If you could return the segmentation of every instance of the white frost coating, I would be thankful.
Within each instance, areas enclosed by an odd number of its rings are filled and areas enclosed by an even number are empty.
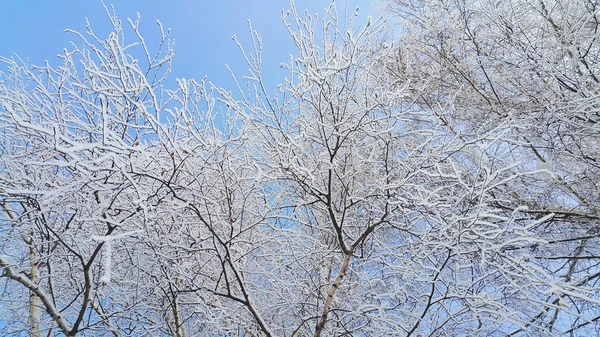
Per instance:
[[[71,328],[70,323],[63,317],[61,313],[51,300],[49,295],[37,284],[31,281],[27,276],[20,272],[19,272],[12,267],[0,255],[0,268],[4,269],[5,275],[9,278],[20,283],[33,292],[38,296],[44,305],[46,311],[52,318],[62,331],[64,333],[70,332]]]
[[[96,241],[104,242],[103,250],[104,248],[103,257],[102,263],[103,265],[104,273],[100,280],[103,284],[109,284],[111,279],[111,271],[112,249],[112,241],[113,241],[132,235],[136,234],[142,231],[131,231],[115,235],[103,236],[92,235],[90,238]]]
[[[27,326],[27,307],[44,309],[44,327],[60,326],[63,335],[89,333],[123,335],[117,327],[140,326],[148,333],[168,329],[180,336],[248,334],[275,336],[391,335],[468,334],[485,336],[494,334],[595,335],[600,274],[597,222],[599,212],[597,110],[599,96],[592,94],[596,80],[562,66],[565,49],[588,46],[595,30],[574,30],[563,18],[581,27],[597,21],[586,7],[560,6],[546,15],[541,4],[515,0],[526,12],[514,17],[509,7],[476,0],[467,6],[457,1],[381,0],[402,5],[402,16],[415,21],[394,29],[379,19],[365,21],[343,9],[342,23],[333,4],[319,22],[315,15],[303,19],[292,9],[286,23],[297,50],[283,68],[290,72],[273,93],[262,80],[261,35],[252,31],[252,50],[242,53],[250,74],[232,88],[217,88],[207,82],[181,79],[171,89],[160,84],[170,69],[170,48],[163,54],[147,49],[141,36],[125,46],[119,20],[110,16],[116,32],[99,39],[91,30],[63,56],[62,66],[34,68],[0,57],[0,63],[9,65],[7,84],[0,84],[0,182],[0,240],[9,239],[0,252],[14,259],[10,265],[0,257],[0,273],[10,278],[9,291],[0,298],[0,318],[6,310],[16,318],[0,327],[0,336]],[[554,34],[550,17],[566,34]],[[36,253],[28,262],[18,252]],[[118,257],[112,277],[112,249]],[[503,35],[516,26],[513,40]],[[171,45],[161,28],[165,49]],[[592,64],[597,47],[586,57]],[[139,22],[129,21],[135,34]],[[474,20],[463,20],[466,9]],[[87,257],[94,250],[93,268]],[[540,98],[531,100],[531,87]]]
[[[103,236],[92,235],[89,237],[93,240],[103,242],[112,241],[120,239],[132,235],[141,233],[140,229],[135,231],[130,231],[115,235]]]
[[[554,172],[553,166],[551,161],[550,160],[546,160],[545,162],[539,159],[537,159],[536,166],[536,170],[544,170],[549,171],[549,173],[553,174]]]
[[[100,280],[103,284],[109,284],[111,279],[111,266],[112,246],[111,241],[106,241],[103,248],[104,248],[103,265],[104,269],[104,273]]]

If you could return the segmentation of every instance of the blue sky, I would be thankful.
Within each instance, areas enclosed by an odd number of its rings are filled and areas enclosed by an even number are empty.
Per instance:
[[[114,4],[118,16],[123,20],[128,17],[135,18],[137,11],[141,14],[142,34],[150,42],[159,37],[156,19],[160,20],[165,28],[171,28],[175,44],[176,57],[169,83],[180,77],[200,79],[205,75],[217,85],[226,86],[231,84],[229,75],[224,65],[229,64],[239,77],[245,74],[246,67],[237,48],[230,38],[235,34],[241,42],[247,45],[248,39],[247,19],[251,20],[254,28],[263,36],[263,61],[267,80],[273,85],[283,80],[285,73],[279,70],[279,64],[289,60],[289,55],[295,53],[292,42],[280,19],[281,10],[290,8],[287,0],[244,0],[200,1],[117,0],[104,2],[108,5]],[[59,64],[56,56],[76,38],[73,34],[64,33],[65,29],[85,31],[85,17],[89,19],[93,28],[99,32],[108,31],[109,22],[99,1],[62,0],[56,1],[3,1],[0,5],[0,25],[3,32],[0,45],[0,56],[8,57],[16,54],[34,64],[40,64],[46,59],[52,64]],[[329,4],[329,0],[296,0],[298,10],[306,9],[311,13],[323,14],[323,9]],[[359,22],[364,22],[374,11],[370,0],[347,0],[350,11],[360,5]],[[341,8],[347,1],[338,1]]]

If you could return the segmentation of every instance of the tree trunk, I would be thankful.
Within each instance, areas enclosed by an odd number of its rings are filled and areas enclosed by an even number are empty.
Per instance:
[[[320,337],[322,333],[332,304],[333,298],[346,274],[347,270],[349,266],[349,262],[352,256],[352,252],[345,255],[345,259],[336,279],[329,291],[321,317],[317,325],[315,332],[315,337]]]
[[[40,300],[38,296],[32,291],[30,291],[30,299],[29,318],[31,326],[31,337],[40,337]],[[29,247],[30,279],[33,284],[38,284],[39,280],[39,274],[37,262],[37,256],[33,244],[33,240],[31,236],[28,240]]]

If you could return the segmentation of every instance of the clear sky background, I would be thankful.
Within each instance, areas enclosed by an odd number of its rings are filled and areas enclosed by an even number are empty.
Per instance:
[[[160,20],[164,27],[171,29],[176,55],[168,84],[181,77],[200,79],[207,75],[210,81],[220,86],[231,86],[230,76],[225,67],[226,63],[230,65],[238,77],[245,75],[247,67],[231,37],[235,34],[243,44],[250,47],[247,20],[251,20],[254,29],[260,33],[263,39],[263,60],[265,77],[270,84],[280,83],[286,74],[278,68],[280,63],[289,61],[289,54],[296,54],[292,41],[280,19],[282,9],[290,9],[287,0],[174,0],[170,1],[148,0],[105,0],[106,5],[114,5],[117,14],[125,24],[127,16],[134,19],[138,11],[141,15],[142,34],[148,42],[156,41],[159,36],[156,20]],[[99,1],[68,0],[46,1],[45,0],[0,1],[0,56],[9,57],[17,54],[31,64],[40,64],[47,60],[53,65],[59,64],[57,57],[65,47],[70,47],[70,40],[78,41],[73,34],[65,33],[65,28],[85,32],[85,18],[89,18],[92,28],[103,38],[108,31],[109,22]],[[371,0],[347,0],[350,14],[358,5],[360,8],[358,22],[366,22],[368,16],[375,12]],[[296,6],[299,12],[305,9],[312,13],[319,13],[321,18],[324,8],[331,3],[327,0],[296,0]],[[346,1],[342,0],[337,2],[340,11],[345,7]],[[135,38],[130,36],[130,42]]]

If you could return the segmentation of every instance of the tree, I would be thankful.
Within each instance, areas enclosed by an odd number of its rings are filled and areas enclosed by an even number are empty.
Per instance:
[[[554,219],[535,235],[546,243],[535,248],[536,263],[555,273],[557,282],[573,282],[577,289],[586,289],[593,298],[597,298],[596,281],[598,277],[596,266],[598,253],[594,248],[598,233],[598,152],[597,100],[598,42],[597,1],[445,1],[385,1],[386,10],[397,18],[405,32],[400,39],[403,47],[398,49],[396,61],[389,64],[389,70],[406,81],[412,81],[422,108],[439,110],[440,117],[464,138],[504,122],[512,126],[511,156],[526,163],[524,169],[549,169],[548,174],[530,175],[519,181],[520,186],[512,190],[512,196],[497,206],[508,210],[526,204],[528,213],[540,216],[552,215]],[[598,333],[589,324],[598,320],[598,311],[574,300],[564,306],[576,311],[569,317],[565,309],[555,306],[567,297],[552,292],[541,306],[525,316],[528,323],[511,332],[525,334],[535,326],[552,335],[561,330],[585,335]],[[434,92],[421,89],[425,83],[441,89]]]
[[[0,196],[4,209],[0,223],[0,266],[5,287],[0,309],[9,318],[0,328],[5,335],[132,335],[321,336],[338,335],[461,336],[550,335],[564,332],[583,336],[597,329],[598,290],[596,189],[563,174],[584,172],[590,181],[596,177],[594,135],[594,78],[576,70],[565,75],[548,66],[545,54],[561,48],[548,48],[538,57],[533,46],[513,42],[496,47],[497,22],[527,23],[511,41],[532,41],[530,34],[548,34],[537,28],[534,8],[525,21],[505,14],[508,7],[488,8],[484,1],[434,3],[389,1],[390,8],[400,15],[403,32],[396,42],[387,37],[383,19],[357,23],[355,13],[344,22],[333,3],[322,18],[299,16],[294,5],[282,18],[298,50],[288,66],[289,76],[272,94],[261,77],[261,42],[255,31],[251,53],[241,50],[251,73],[233,92],[202,81],[179,79],[173,91],[162,88],[174,55],[163,27],[157,52],[151,52],[134,21],[128,21],[138,45],[126,44],[120,20],[107,8],[114,31],[103,40],[89,27],[86,35],[78,34],[83,46],[64,53],[61,66],[28,67],[18,60],[2,59],[10,69],[0,87]],[[593,45],[583,59],[593,75],[594,29],[582,24],[588,35],[570,33],[572,40],[551,35],[549,41],[577,45],[583,40]],[[559,20],[595,15],[565,3]],[[541,18],[562,28],[558,19],[541,10]],[[559,136],[562,146],[546,149]],[[565,113],[574,105],[580,115]],[[506,50],[502,55],[483,51]]]

